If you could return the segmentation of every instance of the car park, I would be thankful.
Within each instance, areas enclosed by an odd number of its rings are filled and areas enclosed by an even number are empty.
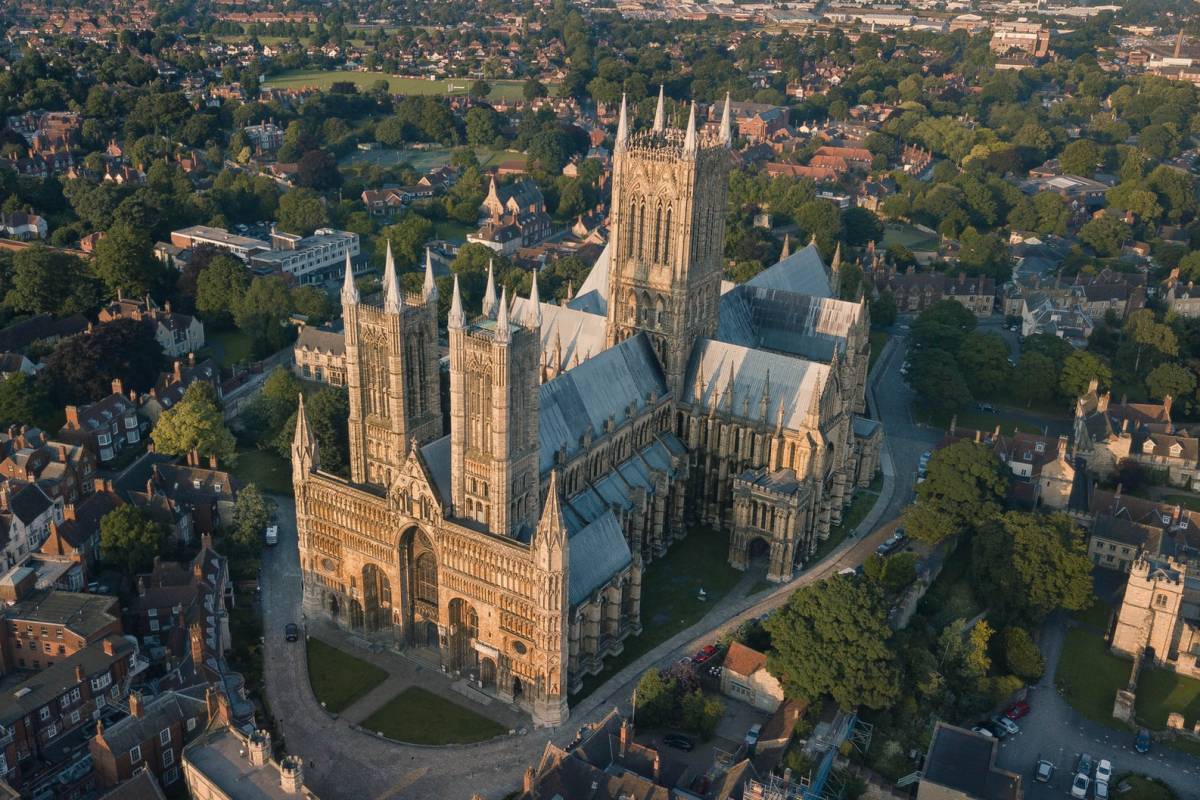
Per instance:
[[[1027,701],[1017,701],[1010,706],[1005,712],[1004,716],[1013,721],[1019,720],[1030,713],[1031,707]]]
[[[1072,782],[1070,793],[1072,797],[1078,800],[1084,800],[1087,796],[1090,780],[1086,773],[1078,772]]]
[[[1042,759],[1037,762],[1035,770],[1035,781],[1042,783],[1049,783],[1053,775],[1055,767],[1050,761]]]
[[[1001,727],[1009,734],[1014,735],[1020,732],[1019,726],[1013,721],[1005,716],[999,715],[992,718],[992,723]]]
[[[1150,749],[1151,739],[1149,731],[1143,728],[1139,730],[1135,738],[1134,747],[1135,751],[1141,754],[1148,753]]]
[[[663,736],[663,743],[672,748],[686,752],[689,752],[694,749],[694,744],[689,738],[680,734],[672,734],[674,733]]]
[[[299,635],[299,631],[298,626],[294,623],[287,623],[285,626],[285,638],[287,642],[294,642],[298,641]]]

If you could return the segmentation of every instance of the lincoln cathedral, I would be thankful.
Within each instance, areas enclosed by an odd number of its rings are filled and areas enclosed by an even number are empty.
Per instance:
[[[744,285],[722,280],[731,126],[729,102],[716,132],[697,131],[694,106],[685,130],[665,125],[661,104],[651,129],[631,131],[623,103],[615,142],[610,242],[577,294],[565,304],[541,303],[535,275],[529,298],[510,298],[490,281],[480,310],[463,308],[456,279],[449,315],[449,431],[444,430],[439,386],[437,290],[429,263],[422,293],[402,293],[389,253],[381,306],[361,302],[348,269],[342,293],[349,396],[350,480],[322,471],[320,453],[301,406],[292,450],[305,610],[395,648],[428,648],[449,672],[469,676],[485,691],[528,711],[537,725],[558,725],[567,718],[569,696],[641,631],[643,567],[673,547],[686,548],[689,526],[710,525],[729,533],[729,562],[740,569],[762,562],[771,581],[789,581],[841,518],[856,486],[867,485],[876,471],[883,431],[864,415],[864,386],[869,355],[867,305],[838,299],[840,251],[826,267],[814,243],[791,253]]]

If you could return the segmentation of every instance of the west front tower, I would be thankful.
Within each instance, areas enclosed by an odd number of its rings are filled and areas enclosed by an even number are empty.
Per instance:
[[[631,133],[623,98],[615,146],[611,238],[613,248],[605,336],[610,347],[640,331],[646,331],[662,364],[671,390],[679,398],[692,345],[697,338],[712,337],[717,329],[731,142],[731,115],[728,97],[717,136],[697,132],[694,102],[685,130],[665,126],[662,94],[652,129]]]

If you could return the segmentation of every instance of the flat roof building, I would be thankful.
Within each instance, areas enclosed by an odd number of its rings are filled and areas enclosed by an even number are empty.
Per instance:
[[[918,789],[917,800],[1021,800],[1023,793],[1020,775],[996,767],[995,762],[998,751],[998,740],[938,721],[933,735]]]

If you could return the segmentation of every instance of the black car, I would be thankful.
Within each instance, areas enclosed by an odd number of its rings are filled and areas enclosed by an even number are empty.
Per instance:
[[[694,748],[694,744],[688,737],[678,734],[668,734],[663,737],[664,742],[667,746],[690,753]]]
[[[288,623],[285,627],[285,638],[287,642],[294,642],[298,641],[299,635],[299,631],[298,626],[294,623]]]
[[[997,739],[1003,739],[1009,735],[1009,731],[1005,727],[990,720],[980,723],[980,725],[988,730]]]

